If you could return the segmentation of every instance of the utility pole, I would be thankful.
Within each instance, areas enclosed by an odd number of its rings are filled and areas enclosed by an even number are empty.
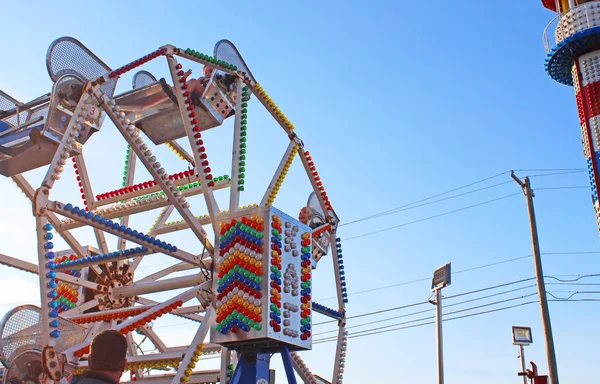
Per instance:
[[[557,365],[550,317],[546,293],[539,243],[535,214],[533,200],[534,194],[528,176],[522,182],[511,170],[511,176],[521,187],[526,197],[529,217],[532,240],[536,277],[540,307],[542,316],[542,321],[546,345],[546,349],[549,372],[549,376],[551,384],[559,384]]]

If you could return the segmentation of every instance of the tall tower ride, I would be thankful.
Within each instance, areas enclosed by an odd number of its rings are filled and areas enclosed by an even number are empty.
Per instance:
[[[544,30],[544,41],[546,53],[545,68],[549,75],[559,83],[574,86],[581,130],[583,146],[588,168],[593,202],[597,223],[600,230],[600,203],[598,199],[598,189],[600,185],[600,31],[600,0],[542,0],[543,5],[558,14]]]

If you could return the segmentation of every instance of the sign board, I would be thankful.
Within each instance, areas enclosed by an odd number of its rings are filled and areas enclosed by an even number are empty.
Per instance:
[[[527,345],[532,344],[532,336],[531,327],[513,326],[512,329],[512,337],[514,345]]]
[[[449,262],[435,270],[432,281],[432,290],[440,289],[450,285],[451,283],[451,263]]]
[[[222,215],[216,247],[219,253],[216,259],[216,271],[218,278],[214,279],[216,321],[211,330],[211,342],[234,349],[248,345],[260,345],[278,350],[280,344],[286,344],[292,350],[306,350],[312,347],[311,328],[312,324],[311,277],[312,230],[309,226],[272,207],[256,207]]]

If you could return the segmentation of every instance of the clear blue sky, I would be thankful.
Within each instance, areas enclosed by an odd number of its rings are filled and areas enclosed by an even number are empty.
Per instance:
[[[88,3],[59,2],[11,2],[3,5],[3,54],[0,63],[0,89],[24,101],[51,91],[44,60],[47,47],[55,37],[74,36],[115,69],[167,43],[211,54],[214,42],[225,37],[236,44],[257,79],[297,127],[297,132],[313,155],[333,205],[342,220],[347,222],[409,203],[511,169],[585,168],[573,90],[554,82],[544,73],[542,31],[554,15],[537,1],[432,1],[311,2],[231,2],[218,6],[189,2],[172,3],[147,1]],[[430,282],[426,281],[360,294],[352,293],[429,277],[439,265],[451,260],[455,271],[531,254],[530,238],[524,197],[517,195],[500,201],[343,243],[350,296],[348,316],[428,300]],[[508,310],[449,322],[444,327],[447,384],[516,383],[520,365],[510,338],[511,325],[532,325],[535,343],[525,353],[547,373],[539,309],[535,304]],[[346,383],[433,383],[436,377],[435,328],[430,325],[349,340]],[[600,251],[589,189],[539,190],[535,199],[542,252]],[[596,326],[600,307],[596,302],[550,303],[561,382],[572,383],[595,379],[596,347],[600,342]],[[256,102],[250,109],[248,184],[242,203],[258,202],[285,147],[286,138]],[[32,261],[36,259],[34,223],[29,205],[8,179],[0,179],[1,207],[0,252]],[[348,238],[519,192],[516,184],[506,184],[462,197],[339,228],[341,238]],[[95,193],[119,188],[125,146],[109,123],[85,147]],[[531,257],[456,275],[445,296],[530,277],[535,273]],[[2,287],[11,293],[0,297],[0,313],[24,301],[36,303],[36,279],[1,266]],[[600,274],[599,255],[544,255],[545,275]],[[296,163],[274,206],[294,214],[308,194],[308,184]],[[216,174],[229,173],[230,127],[209,135],[206,145]],[[334,345],[325,342],[302,356],[314,372],[330,377]],[[531,178],[534,188],[588,185],[585,171],[573,174]],[[319,265],[315,298],[333,307],[330,259]],[[51,197],[78,203],[72,172],[68,169]],[[162,329],[174,343],[187,343],[192,337],[179,320],[165,320]],[[548,290],[564,297],[575,291],[594,291],[594,286],[550,285]],[[452,308],[460,309],[535,292],[529,289]],[[349,321],[352,326],[413,311],[408,309]],[[189,234],[172,236],[181,248],[198,248]],[[155,217],[148,215],[132,221],[134,227],[146,230]],[[160,77],[168,74],[163,61],[148,67]],[[411,320],[420,315],[353,329],[360,330]],[[172,158],[164,162],[170,172],[185,168]],[[131,77],[124,75],[117,92],[129,90]],[[507,173],[480,186],[511,180]],[[141,275],[161,267],[149,260]],[[491,309],[526,301],[530,298],[480,309]],[[41,172],[32,172],[31,179],[38,182]],[[579,281],[600,284],[598,277]],[[517,172],[521,177],[545,172]],[[315,333],[334,329],[323,325]],[[285,380],[280,368],[277,382]],[[198,75],[201,67],[190,65]],[[281,368],[278,357],[272,365]],[[157,150],[168,158],[168,150]]]

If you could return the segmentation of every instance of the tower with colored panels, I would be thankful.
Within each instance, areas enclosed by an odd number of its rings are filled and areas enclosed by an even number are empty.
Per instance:
[[[583,150],[587,163],[591,188],[592,199],[598,225],[600,229],[600,203],[598,199],[598,186],[600,182],[600,5],[599,0],[542,0],[543,6],[557,13],[544,32],[544,42],[547,56],[545,62],[546,71],[557,82],[574,87],[582,137]]]

